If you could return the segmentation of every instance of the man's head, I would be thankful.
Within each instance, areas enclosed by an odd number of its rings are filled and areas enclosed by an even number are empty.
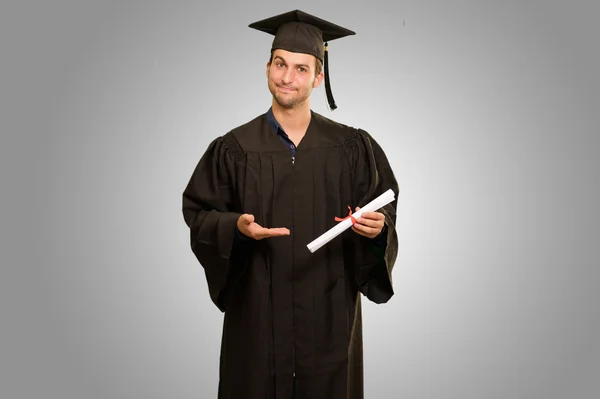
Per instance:
[[[276,49],[271,52],[271,58],[267,64],[266,73],[269,89],[274,99],[282,108],[289,109],[305,104],[311,94],[313,89],[318,87],[324,79],[324,74],[322,71],[321,61],[314,56],[309,54],[291,52],[280,49]]]
[[[318,86],[325,78],[325,88],[329,104],[332,109],[336,108],[329,83],[327,42],[350,35],[354,35],[354,32],[299,10],[295,10],[250,24],[249,27],[274,35],[273,42],[271,48],[272,55],[267,67],[267,76],[269,80],[269,87],[275,99],[288,107],[303,103],[310,95],[312,89]],[[303,76],[307,74],[305,69],[310,69],[308,74],[313,81],[307,81]],[[293,90],[283,90],[282,87],[291,87]],[[299,66],[309,66],[309,68],[299,68]],[[325,70],[325,75],[321,70],[322,66]],[[278,63],[283,59],[284,63]]]

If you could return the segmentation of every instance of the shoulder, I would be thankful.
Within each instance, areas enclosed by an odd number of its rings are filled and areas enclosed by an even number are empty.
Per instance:
[[[373,140],[372,136],[364,129],[339,122],[313,111],[313,116],[318,125],[320,130],[327,131],[328,135],[332,138],[345,146],[353,146],[365,141]]]
[[[253,134],[254,134],[262,128],[263,123],[265,123],[265,114],[261,114],[249,121],[233,128],[222,135],[215,138],[210,145],[215,151],[215,155],[227,157],[237,160],[243,157],[244,153],[244,143],[252,139]]]
[[[343,147],[346,152],[351,159],[376,157],[375,158],[385,157],[385,152],[374,136],[370,132],[363,128],[353,126],[336,121],[314,112],[312,113],[318,123],[320,130],[326,130],[329,137]]]
[[[244,123],[232,129],[227,134],[234,137],[240,139],[255,132],[262,127],[266,120],[266,115],[267,114],[263,113]]]
[[[357,131],[360,130],[352,126],[334,120],[316,112],[312,110],[312,118],[314,118],[315,122],[321,130],[326,130],[330,134],[336,135],[342,137],[347,137],[345,136],[356,134]]]

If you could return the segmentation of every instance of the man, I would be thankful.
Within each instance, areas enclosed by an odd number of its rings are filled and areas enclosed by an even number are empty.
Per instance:
[[[355,33],[297,10],[255,23],[249,26],[275,35],[266,72],[268,87],[274,99],[267,112],[213,140],[197,165],[183,194],[183,216],[190,230],[191,248],[205,271],[211,299],[224,314],[220,364],[219,399],[238,399],[356,399],[363,398],[361,295],[376,303],[386,303],[393,294],[391,272],[397,255],[396,200],[376,212],[366,212],[346,231],[312,254],[306,245],[331,228],[353,208],[357,210],[390,188],[397,195],[398,185],[383,150],[367,132],[335,122],[311,110],[310,95],[325,80],[328,87],[326,41]],[[326,92],[333,108],[330,87]]]

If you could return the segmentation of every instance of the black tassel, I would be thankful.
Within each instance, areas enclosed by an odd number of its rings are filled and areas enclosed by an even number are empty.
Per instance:
[[[328,43],[326,42],[324,46],[324,62],[325,82],[325,86],[327,98],[331,111],[335,110],[337,107],[333,98],[331,88],[329,75],[328,60]]]

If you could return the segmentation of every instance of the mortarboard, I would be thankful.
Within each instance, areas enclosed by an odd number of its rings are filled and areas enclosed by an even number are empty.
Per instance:
[[[292,52],[311,54],[320,60],[324,66],[326,94],[331,110],[337,109],[331,90],[328,69],[328,42],[336,39],[355,34],[355,32],[319,18],[299,10],[296,10],[281,14],[250,24],[249,27],[274,35],[271,51],[277,49],[281,49]]]

